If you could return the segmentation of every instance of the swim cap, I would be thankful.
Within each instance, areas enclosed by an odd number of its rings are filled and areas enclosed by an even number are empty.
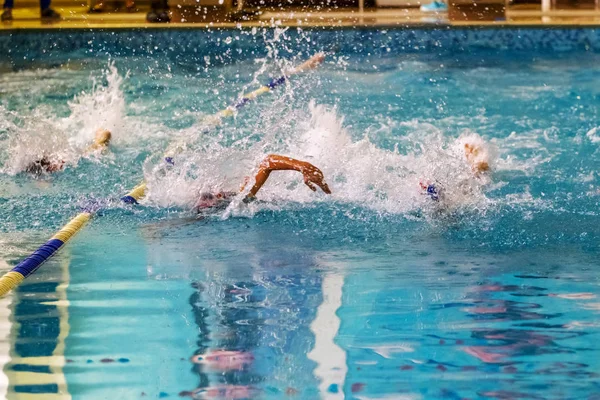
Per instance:
[[[425,194],[429,196],[432,200],[437,201],[439,200],[439,196],[442,188],[438,188],[435,184],[419,182],[420,186],[425,192]]]

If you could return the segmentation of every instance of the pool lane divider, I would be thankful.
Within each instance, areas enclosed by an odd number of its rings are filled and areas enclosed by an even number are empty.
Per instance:
[[[10,291],[16,287],[26,278],[32,274],[57,252],[68,241],[79,232],[82,228],[92,217],[93,213],[91,209],[80,213],[59,230],[52,238],[0,278],[0,297],[4,296]],[[318,53],[302,64],[285,75],[273,80],[268,84],[256,90],[241,97],[234,104],[214,115],[219,118],[233,116],[235,112],[262,94],[266,93],[283,84],[293,75],[315,68],[322,63],[325,55]],[[120,200],[129,204],[136,204],[145,196],[147,184],[143,181]],[[164,156],[167,163],[173,163],[173,156]]]
[[[17,286],[26,278],[32,274],[45,262],[50,258],[67,242],[92,218],[92,212],[81,212],[60,229],[53,237],[4,275],[0,279],[0,297],[5,295]]]
[[[286,83],[291,76],[310,70],[317,68],[323,61],[325,57],[323,53],[317,53],[309,59],[286,74],[271,80],[268,84],[242,96],[231,105],[206,119],[220,121],[222,118],[234,116],[236,112],[261,95],[267,93],[280,86]],[[145,181],[143,181],[120,199],[125,203],[130,204],[137,204],[141,199],[145,197],[147,186]],[[168,149],[163,159],[167,165],[174,165],[174,156],[177,151]],[[175,146],[169,146],[170,148]]]
[[[147,186],[145,181],[143,181],[139,184],[124,196],[120,198],[124,203],[129,204],[137,204],[145,195]]]

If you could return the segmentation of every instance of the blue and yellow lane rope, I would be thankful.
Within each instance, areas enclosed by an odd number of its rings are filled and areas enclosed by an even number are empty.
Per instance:
[[[45,262],[51,257],[69,240],[89,221],[92,215],[90,212],[82,212],[72,219],[49,240],[29,256],[0,278],[0,297],[5,295],[21,283],[27,277],[33,273]]]
[[[146,183],[147,182],[143,181],[120,199],[127,204],[137,204],[145,195],[147,187]]]

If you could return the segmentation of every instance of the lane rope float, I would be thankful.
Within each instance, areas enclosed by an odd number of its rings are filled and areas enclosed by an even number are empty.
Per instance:
[[[32,274],[45,262],[50,258],[67,242],[91,219],[92,212],[82,212],[72,219],[57,232],[53,237],[0,278],[0,297],[5,295],[17,286],[26,278]]]

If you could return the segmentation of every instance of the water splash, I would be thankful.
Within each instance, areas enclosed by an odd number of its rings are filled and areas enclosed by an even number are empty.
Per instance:
[[[304,186],[300,173],[287,171],[274,173],[259,195],[262,202],[241,206],[241,194],[224,215],[247,216],[264,209],[280,209],[296,204],[306,205],[323,202],[349,203],[370,209],[378,213],[407,214],[422,209],[454,209],[462,206],[486,203],[483,187],[490,182],[486,176],[475,176],[465,158],[464,143],[477,143],[483,149],[476,159],[494,165],[494,150],[473,132],[466,132],[456,140],[448,139],[437,128],[425,133],[414,133],[398,139],[396,149],[389,150],[376,146],[367,137],[354,141],[336,109],[310,102],[308,116],[290,112],[286,117],[295,119],[294,128],[281,140],[274,140],[279,134],[277,129],[269,130],[256,142],[240,140],[228,146],[220,145],[218,136],[205,136],[202,146],[197,146],[178,156],[177,165],[165,172],[164,168],[146,167],[146,177],[150,184],[150,203],[163,207],[172,206],[191,208],[201,191],[237,191],[247,175],[252,177],[259,162],[269,153],[280,153],[311,162],[322,169],[333,192],[331,196],[312,192]],[[432,202],[423,192],[419,184],[422,181],[437,182],[444,187],[445,196],[443,204]]]
[[[69,163],[76,163],[78,158],[75,151],[68,143],[68,138],[62,130],[57,126],[56,121],[42,109],[38,107],[31,115],[24,118],[0,108],[3,127],[7,133],[2,147],[5,151],[5,162],[0,171],[6,174],[13,175],[26,170],[35,161],[45,158],[51,162],[57,162],[62,160]]]
[[[92,90],[88,92],[83,92],[69,102],[70,115],[60,122],[64,131],[69,132],[69,142],[76,147],[82,148],[88,145],[93,139],[94,132],[99,128],[108,129],[113,133],[113,139],[117,144],[124,133],[124,122],[126,105],[122,87],[128,73],[125,78],[121,77],[115,65],[111,62],[103,73],[100,80],[92,77]]]
[[[5,145],[1,146],[5,151],[6,161],[1,169],[3,173],[13,175],[28,169],[31,164],[44,158],[52,163],[65,163],[65,165],[76,166],[81,156],[94,155],[84,151],[92,142],[97,129],[102,128],[111,130],[114,141],[118,142],[122,131],[125,112],[125,102],[122,87],[123,81],[113,63],[103,74],[107,85],[102,84],[93,78],[92,90],[88,93],[84,91],[69,102],[70,116],[58,120],[53,111],[46,107],[38,107],[28,115],[20,115],[0,107],[0,130],[6,132],[4,136]]]

